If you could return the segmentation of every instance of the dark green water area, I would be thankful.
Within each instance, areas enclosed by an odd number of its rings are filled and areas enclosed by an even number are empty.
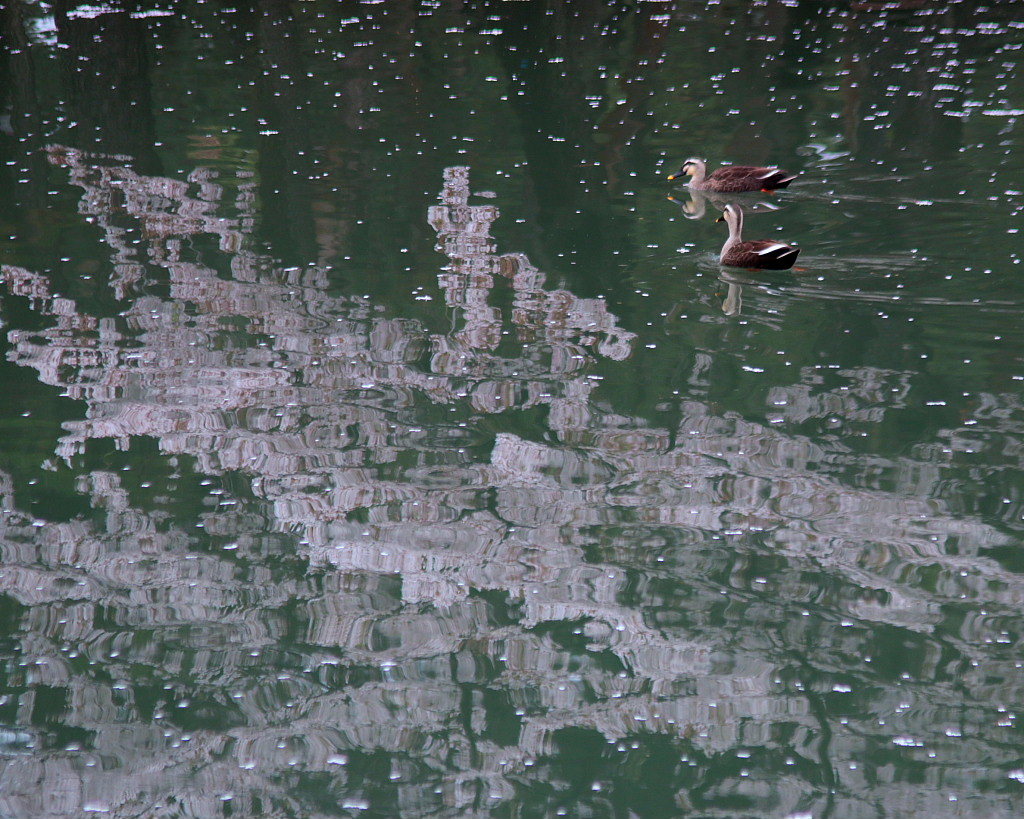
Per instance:
[[[139,3],[6,0],[0,21],[0,818],[231,817],[517,819],[1019,819],[1024,806],[1024,6],[1019,0],[682,0],[671,2],[223,0]],[[690,156],[721,164],[777,165],[799,175],[788,190],[709,198],[667,179]],[[726,202],[744,207],[744,235],[799,246],[796,268],[777,272],[720,267]]]

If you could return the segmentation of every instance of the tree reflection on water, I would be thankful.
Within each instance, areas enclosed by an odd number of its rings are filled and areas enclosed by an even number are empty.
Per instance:
[[[245,816],[746,817],[1018,816],[1023,768],[1014,704],[1021,700],[1021,352],[1018,226],[1019,21],[1010,2],[508,3],[256,3],[81,6],[64,1],[0,6],[0,269],[5,381],[0,416],[0,816]],[[696,152],[718,161],[777,162],[804,173],[764,220],[807,243],[812,269],[785,280],[720,277],[712,206],[666,204],[663,165]]]
[[[593,769],[626,792],[621,755],[651,753],[656,736],[670,740],[689,759],[650,791],[683,806],[763,792],[766,816],[808,805],[806,793],[868,775],[834,760],[855,759],[881,779],[900,723],[916,727],[912,747],[949,747],[943,728],[963,686],[974,705],[960,705],[956,764],[930,763],[928,788],[914,791],[893,777],[889,800],[923,799],[939,781],[964,780],[1001,749],[990,728],[996,702],[1012,702],[1020,676],[1008,658],[978,649],[976,624],[950,633],[947,609],[970,597],[1014,606],[1024,585],[977,552],[1007,542],[997,530],[925,498],[845,487],[812,466],[830,457],[812,442],[690,402],[675,431],[616,414],[595,399],[594,356],[625,361],[635,340],[601,301],[546,287],[544,275],[522,253],[498,253],[490,231],[499,205],[471,203],[469,168],[451,167],[428,218],[447,262],[436,277],[451,327],[439,334],[369,298],[331,296],[323,268],[284,268],[248,248],[251,200],[245,179],[228,186],[199,169],[186,181],[141,175],[119,161],[53,146],[49,157],[81,189],[80,212],[99,229],[110,250],[111,289],[129,305],[116,319],[98,319],[52,291],[45,275],[8,265],[1,270],[10,295],[27,298],[48,327],[7,332],[14,360],[86,407],[82,419],[66,423],[55,454],[97,514],[64,522],[40,520],[22,510],[10,478],[5,478],[2,588],[18,608],[7,613],[21,662],[8,671],[10,737],[4,775],[7,813],[64,816],[88,805],[126,816],[157,804],[186,815],[211,815],[228,799],[241,814],[322,815],[302,793],[324,793],[380,811],[460,815],[519,798],[524,788],[554,807],[573,789],[565,766],[586,732],[606,744]],[[112,440],[135,462],[143,439],[153,440],[173,472],[147,494],[115,470],[85,467],[92,442]],[[841,394],[811,396],[799,382],[777,390],[791,414],[815,401],[843,401],[850,416],[893,383],[890,373],[864,369]],[[167,497],[185,480],[184,455],[196,473],[220,478],[192,522]],[[902,630],[918,679],[901,685],[896,664],[873,662],[879,633]],[[545,407],[543,441],[491,426],[488,416]],[[870,719],[893,697],[903,701],[895,727]],[[195,248],[212,235],[226,260],[212,265]],[[57,698],[43,723],[32,716],[43,694]],[[735,769],[723,761],[752,747],[758,758]],[[971,544],[971,553],[948,551],[950,537]],[[588,797],[595,806],[616,797],[614,788]],[[848,711],[836,701],[846,690],[859,704]],[[820,803],[857,797],[823,792]],[[810,586],[810,571],[830,578]]]

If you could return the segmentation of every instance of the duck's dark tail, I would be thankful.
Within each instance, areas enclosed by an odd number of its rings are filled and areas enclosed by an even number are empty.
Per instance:
[[[784,171],[779,171],[777,174],[765,180],[763,185],[765,189],[782,189],[788,187],[791,182],[797,177],[797,174],[786,176]]]
[[[765,262],[764,266],[766,269],[781,270],[790,269],[794,264],[799,254],[799,248],[789,248],[762,256]]]

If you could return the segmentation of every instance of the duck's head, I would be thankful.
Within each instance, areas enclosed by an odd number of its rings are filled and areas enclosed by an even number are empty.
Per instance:
[[[701,159],[691,158],[686,160],[678,171],[668,176],[668,180],[672,181],[682,176],[693,176],[704,164]]]
[[[742,218],[743,220],[742,210],[739,205],[730,203],[726,205],[721,216],[716,219],[716,223],[724,221],[728,223],[731,228],[742,225]]]

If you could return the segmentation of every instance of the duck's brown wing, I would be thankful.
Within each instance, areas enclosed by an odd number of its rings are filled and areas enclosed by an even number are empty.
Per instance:
[[[799,249],[781,243],[764,240],[753,240],[740,243],[731,247],[722,262],[727,265],[741,267],[761,269],[784,270],[792,267],[799,253]]]
[[[763,190],[772,190],[788,186],[795,176],[783,170],[775,168],[748,166],[727,166],[716,170],[708,176],[705,182],[705,187],[714,190],[725,192],[737,192]]]

